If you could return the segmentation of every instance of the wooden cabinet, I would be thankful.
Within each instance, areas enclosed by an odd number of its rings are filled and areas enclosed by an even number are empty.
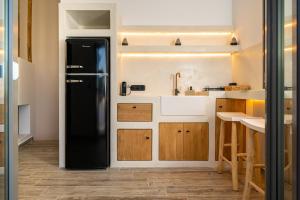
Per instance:
[[[246,113],[246,100],[242,99],[217,99],[216,102],[216,112],[241,112]],[[220,119],[219,119],[216,114],[215,127],[215,152],[215,157],[216,161],[218,159],[219,145],[220,124],[221,123]],[[230,143],[231,139],[231,122],[225,122],[224,131],[225,129],[225,143]],[[230,160],[231,156],[231,149],[229,148],[225,148],[224,151],[224,156]],[[240,144],[241,145],[243,146],[241,150],[245,152],[245,141],[240,141],[245,139],[240,136],[243,136],[243,134],[239,134],[240,139],[239,137]],[[240,125],[238,125],[238,129],[241,130]]]
[[[117,106],[117,120],[120,122],[151,122],[152,120],[152,104],[146,104],[136,103],[138,104],[130,103],[119,103]]]
[[[184,123],[184,133],[183,142],[184,140],[183,149],[183,156],[184,160],[208,160],[209,145],[208,132],[208,123]]]
[[[0,167],[3,167],[4,165],[4,146],[5,148],[4,141],[4,133],[0,133]]]
[[[117,148],[117,159],[120,161],[147,161],[152,160],[152,130],[146,129],[119,129],[118,131]]]
[[[193,161],[202,160],[200,161],[208,160],[208,148],[209,144],[208,133],[208,123],[160,123],[159,132],[159,159],[162,160],[170,160],[168,161],[177,160]]]
[[[184,132],[182,123],[160,123],[159,132],[159,159],[162,160],[183,160],[183,132]]]

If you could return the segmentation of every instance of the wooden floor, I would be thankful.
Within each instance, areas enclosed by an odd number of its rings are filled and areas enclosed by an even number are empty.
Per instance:
[[[103,171],[67,171],[58,168],[58,144],[55,142],[33,142],[20,148],[19,163],[19,200],[103,200],[148,200],[152,199],[159,200],[218,200],[237,200],[241,199],[242,192],[242,183],[240,186],[241,192],[232,192],[231,177],[230,173],[218,174],[214,171],[194,169],[110,169]],[[262,199],[257,193],[253,191],[252,199]]]

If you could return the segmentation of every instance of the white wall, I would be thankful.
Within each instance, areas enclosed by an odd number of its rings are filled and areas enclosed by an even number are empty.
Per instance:
[[[58,0],[33,0],[33,45],[33,61],[35,69],[36,79],[35,89],[36,105],[36,114],[35,133],[34,138],[37,140],[51,140],[58,139]]]
[[[232,25],[232,7],[231,0],[120,0],[120,9],[122,20],[122,25],[201,25],[205,26],[218,25]]]
[[[18,59],[19,69],[19,75],[20,73],[19,79],[15,82],[17,85],[17,89],[15,93],[17,97],[17,103],[16,107],[23,105],[29,105],[30,107],[30,119],[28,119],[29,124],[28,125],[30,130],[30,134],[35,135],[36,131],[35,130],[35,123],[38,122],[35,116],[36,111],[35,106],[36,106],[35,101],[35,68],[33,64],[24,59],[20,58]],[[19,127],[19,133],[22,133],[21,127]],[[19,117],[18,121],[23,116],[19,116]]]
[[[263,23],[263,0],[233,0],[233,24],[242,49],[241,51],[233,56],[232,62],[233,80],[239,84],[243,84],[250,85],[254,90],[263,89]]]
[[[118,2],[119,6],[121,21],[123,25],[192,25],[204,26],[219,25],[223,25],[225,26],[232,25],[232,0],[87,0],[83,2]],[[81,2],[78,0],[61,0],[61,2]]]
[[[182,59],[176,58],[169,59],[165,58],[139,58],[126,58],[122,59],[122,74],[119,81],[126,81],[130,84],[146,84],[146,91],[141,93],[148,95],[172,95],[173,83],[172,76],[177,72],[181,72],[182,76],[179,83],[182,94],[189,86],[193,86],[197,90],[201,90],[205,86],[217,87],[226,85],[232,81],[231,60],[229,56],[225,58],[197,58],[193,59],[189,58]],[[150,0],[119,0],[119,5],[121,21],[122,25],[129,26],[222,26],[232,26],[232,0],[226,0]],[[183,44],[188,45],[224,45],[228,42],[226,38],[205,38],[205,39],[182,37]],[[155,37],[151,38],[133,38],[127,37],[130,44],[143,45],[168,45],[175,38],[167,38],[169,43],[164,41],[160,38]]]
[[[218,87],[226,85],[232,81],[231,60],[231,56],[226,57],[200,58],[123,58],[121,81],[126,81],[129,85],[134,84],[146,84],[146,92],[132,92],[132,94],[139,94],[153,96],[158,96],[173,95],[174,85],[174,76],[177,72],[181,72],[181,78],[179,79],[178,86],[182,96],[189,86],[192,86],[194,90],[200,91],[205,87]]]
[[[235,32],[237,35],[240,41],[241,48],[244,49],[258,44],[262,42],[263,38],[263,0],[233,0],[233,24],[235,28]]]

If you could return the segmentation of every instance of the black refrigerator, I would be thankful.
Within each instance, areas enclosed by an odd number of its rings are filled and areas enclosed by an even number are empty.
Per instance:
[[[108,167],[110,163],[110,42],[109,38],[71,38],[66,40],[67,51],[66,76],[66,149],[66,169],[104,169]]]

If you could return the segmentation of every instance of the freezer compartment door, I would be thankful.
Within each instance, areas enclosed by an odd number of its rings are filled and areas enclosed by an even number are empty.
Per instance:
[[[109,164],[109,145],[108,141],[109,133],[109,120],[108,89],[108,85],[107,83],[108,77],[104,76],[67,76],[66,79],[66,168],[73,169],[93,169],[106,168]]]
[[[67,47],[67,58],[66,73],[109,73],[109,39],[66,39]]]

